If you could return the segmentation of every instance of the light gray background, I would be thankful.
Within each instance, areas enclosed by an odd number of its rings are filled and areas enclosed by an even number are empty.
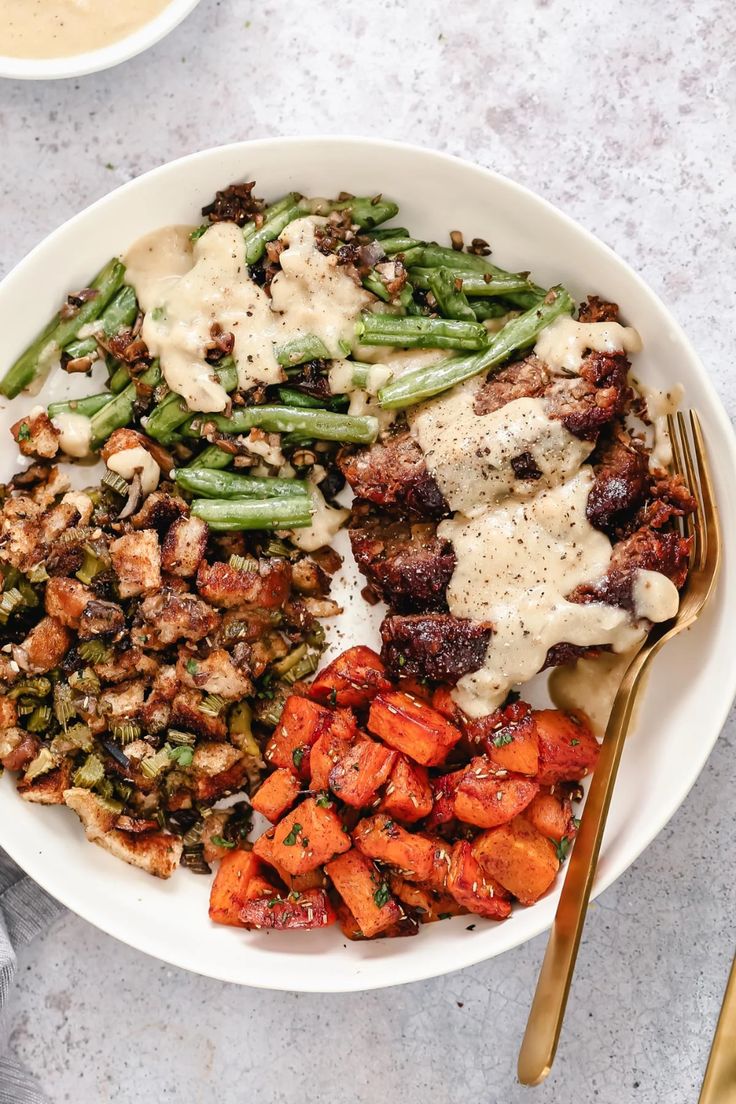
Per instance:
[[[232,140],[281,134],[352,133],[403,139],[452,152],[507,173],[561,207],[626,257],[668,303],[692,338],[731,413],[736,409],[733,198],[736,16],[729,0],[600,0],[596,4],[485,0],[272,0],[263,4],[205,0],[184,25],[151,52],[103,75],[45,84],[0,81],[0,271],[6,271],[59,223],[120,183],[173,157]],[[286,1104],[308,1099],[346,1104],[380,1104],[395,1098],[406,1104],[512,1104],[533,1097],[514,1082],[516,1053],[543,949],[543,937],[483,966],[428,983],[364,995],[319,997],[248,991],[188,975],[126,948],[70,915],[22,955],[12,1041],[55,1101],[155,1101]],[[734,716],[699,781],[675,819],[635,865],[591,910],[557,1065],[546,1086],[533,1092],[540,1104],[575,1100],[581,1104],[692,1104],[697,1095],[734,944]]]

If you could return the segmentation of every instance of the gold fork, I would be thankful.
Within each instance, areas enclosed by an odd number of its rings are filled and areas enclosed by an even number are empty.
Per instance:
[[[690,411],[691,444],[683,413],[668,418],[674,469],[688,483],[698,502],[698,512],[684,523],[682,530],[692,537],[690,567],[675,620],[654,627],[628,667],[616,697],[582,815],[581,824],[572,853],[536,989],[518,1061],[518,1079],[525,1085],[539,1084],[550,1071],[556,1053],[602,839],[622,751],[646,668],[663,645],[695,622],[713,591],[720,559],[720,530],[701,426],[696,412]]]
[[[736,959],[734,959],[719,1018],[699,1099],[699,1104],[736,1104]]]

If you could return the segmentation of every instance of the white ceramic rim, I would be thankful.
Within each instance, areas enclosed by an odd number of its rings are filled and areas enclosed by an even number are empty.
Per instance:
[[[154,18],[129,35],[97,50],[56,58],[18,58],[0,55],[0,78],[27,80],[45,80],[73,78],[111,68],[143,52],[164,38],[182,22],[200,2],[200,0],[170,0],[169,4]]]
[[[173,948],[161,932],[131,931],[122,918],[108,916],[101,920],[94,906],[67,893],[57,873],[51,871],[41,855],[32,854],[4,831],[0,818],[0,845],[46,890],[81,917],[126,944],[181,968],[228,982],[275,990],[310,992],[350,992],[381,988],[422,980],[471,966],[530,940],[550,926],[560,884],[536,905],[522,911],[526,917],[523,934],[510,922],[494,927],[498,945],[489,950],[481,940],[467,939],[467,949],[454,947],[448,963],[434,945],[434,952],[412,960],[409,969],[399,949],[405,940],[352,944],[361,966],[342,975],[337,971],[327,979],[271,976],[262,968],[257,978],[235,978],[224,968],[200,967],[191,956]],[[259,152],[273,148],[334,147],[347,154],[346,145],[389,154],[393,151],[417,156],[428,167],[433,162],[448,169],[454,165],[475,175],[477,180],[492,182],[542,209],[546,217],[580,237],[618,267],[645,301],[668,317],[669,334],[690,361],[710,405],[708,413],[716,422],[727,452],[717,455],[716,475],[722,500],[736,501],[736,442],[730,422],[713,386],[686,335],[659,298],[633,270],[605,244],[543,198],[498,173],[444,153],[432,151],[406,143],[347,136],[312,136],[305,138],[271,138],[216,147],[169,162],[124,185],[99,200],[58,228],[26,256],[0,285],[0,300],[6,282],[22,273],[59,233],[71,230],[92,212],[121,194],[183,165],[227,153],[242,153],[244,161],[256,162]],[[698,777],[720,733],[736,693],[736,668],[728,666],[718,685],[718,705],[709,718],[707,730],[698,731],[698,744],[690,748],[689,769],[680,773],[679,784],[671,789],[669,802],[615,860],[608,861],[605,842],[592,896],[597,897],[639,857],[677,811]],[[728,546],[721,584],[736,582],[736,565],[731,565]],[[387,961],[373,973],[371,954],[385,948]],[[263,954],[276,950],[272,940],[267,941]],[[444,923],[431,926],[432,930],[446,927]],[[729,480],[718,478],[728,472]]]

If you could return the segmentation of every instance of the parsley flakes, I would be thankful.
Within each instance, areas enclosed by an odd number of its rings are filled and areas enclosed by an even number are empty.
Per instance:
[[[286,837],[282,840],[285,846],[292,846],[296,845],[299,833],[302,831],[302,826],[298,823],[294,823],[293,827]]]

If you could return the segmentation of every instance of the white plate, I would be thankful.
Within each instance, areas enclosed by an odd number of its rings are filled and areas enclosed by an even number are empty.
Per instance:
[[[132,33],[101,48],[73,55],[49,58],[19,58],[0,55],[0,77],[16,79],[43,80],[77,77],[111,68],[145,51],[169,34],[198,4],[201,0],[173,0],[155,17]]]
[[[546,286],[562,281],[578,298],[591,291],[619,302],[624,318],[641,332],[645,351],[637,359],[637,373],[655,387],[683,382],[686,404],[699,409],[715,469],[723,532],[736,533],[736,448],[728,421],[703,368],[681,330],[654,293],[604,245],[544,201],[501,176],[440,154],[382,141],[333,138],[265,140],[209,150],[162,167],[122,187],[64,225],[39,246],[0,284],[0,367],[8,365],[55,310],[64,292],[82,285],[113,254],[123,251],[137,236],[167,223],[197,222],[199,209],[219,188],[239,179],[257,179],[257,193],[271,199],[291,189],[317,194],[384,192],[401,203],[399,221],[418,235],[446,240],[451,228],[491,241],[494,259],[510,269],[532,269],[536,280]],[[128,944],[181,967],[227,981],[275,989],[310,991],[349,991],[392,985],[442,974],[494,956],[533,937],[551,924],[557,892],[499,924],[478,920],[472,933],[464,917],[426,926],[416,938],[348,944],[337,928],[318,933],[252,933],[211,925],[206,914],[209,880],[181,871],[168,882],[159,882],[87,843],[75,815],[62,808],[39,808],[18,799],[10,776],[0,782],[0,844],[46,890],[90,922]],[[637,726],[626,747],[599,866],[596,893],[606,887],[636,859],[675,812],[697,777],[719,733],[736,689],[731,614],[736,605],[736,572],[728,543],[718,594],[695,629],[670,644],[656,663]],[[354,586],[347,588],[346,613],[332,647],[376,641],[376,612],[368,610]],[[7,479],[13,453],[6,427],[32,404],[25,397],[0,415]],[[53,391],[80,390],[79,382],[57,374]]]

